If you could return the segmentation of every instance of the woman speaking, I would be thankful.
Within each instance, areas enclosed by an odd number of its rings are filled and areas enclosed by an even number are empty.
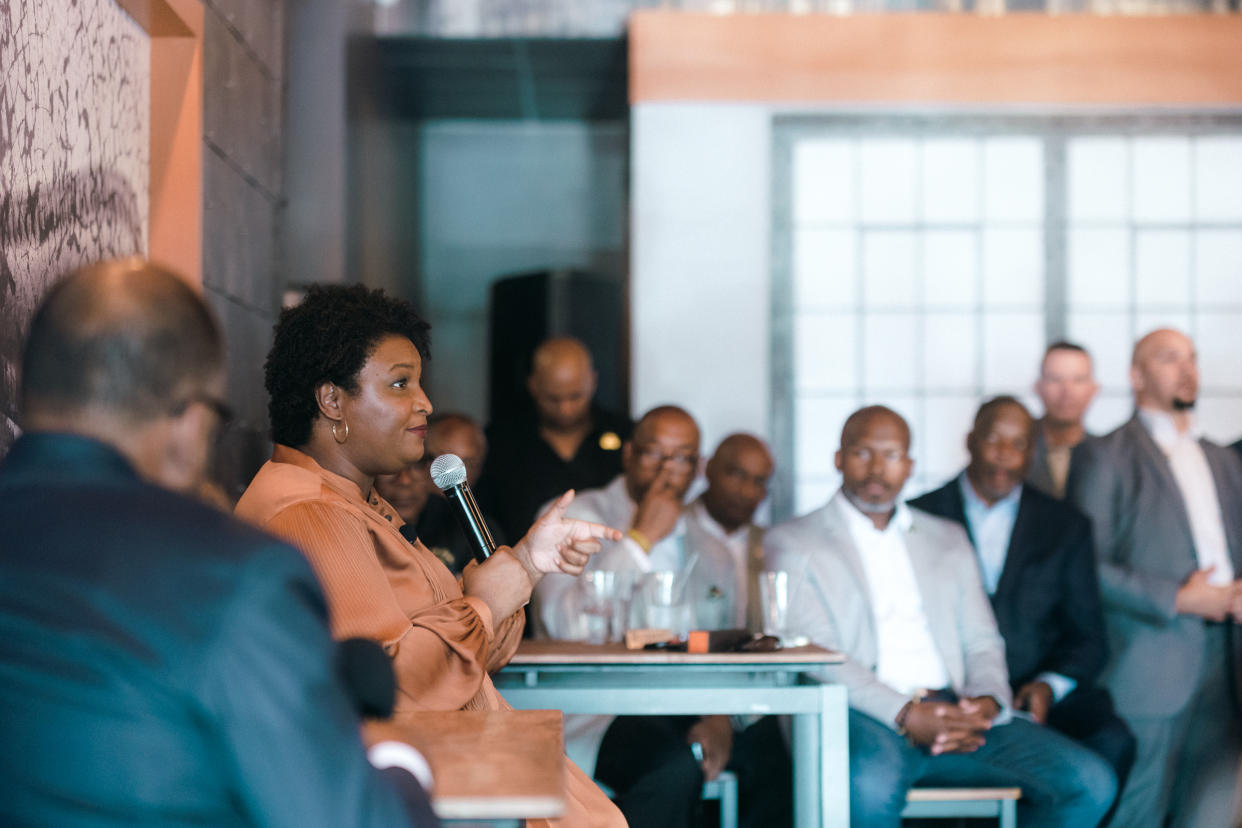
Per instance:
[[[602,538],[620,539],[613,529],[563,517],[573,493],[566,493],[513,548],[502,547],[482,564],[470,564],[458,581],[420,541],[410,545],[398,531],[402,518],[372,489],[376,475],[396,473],[421,458],[431,404],[420,385],[422,362],[428,355],[428,327],[408,303],[356,285],[311,287],[302,303],[282,312],[264,370],[275,450],[237,504],[238,515],[292,541],[307,555],[327,593],[335,637],[361,636],[379,641],[391,656],[398,685],[397,710],[508,709],[487,675],[507,662],[521,639],[524,606],[534,585],[548,572],[580,573]],[[625,825],[621,814],[585,775],[567,760],[567,812],[560,825]]]

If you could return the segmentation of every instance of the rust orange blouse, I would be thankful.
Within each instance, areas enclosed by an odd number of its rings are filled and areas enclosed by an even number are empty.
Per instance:
[[[359,636],[379,641],[392,658],[398,686],[397,710],[510,709],[487,675],[507,662],[520,643],[525,615],[520,611],[496,623],[483,600],[463,595],[456,577],[422,544],[410,545],[397,531],[403,522],[394,509],[373,491],[368,501],[355,483],[320,466],[312,457],[290,447],[277,444],[271,460],[264,464],[236,506],[236,515],[289,540],[306,554],[327,595],[335,638]],[[609,827],[626,825],[619,811],[575,765],[567,760],[567,812],[565,818],[545,824]]]

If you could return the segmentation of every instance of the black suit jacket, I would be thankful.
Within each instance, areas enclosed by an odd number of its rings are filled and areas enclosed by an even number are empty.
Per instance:
[[[417,810],[434,825],[425,797],[408,813],[395,788],[367,762],[359,737],[358,720],[335,673],[324,596],[304,557],[293,548],[210,507],[143,482],[120,454],[104,444],[73,435],[28,434],[17,441],[0,467],[0,765],[0,824],[68,827],[137,825],[387,826],[409,824]]]
[[[1002,573],[991,602],[1004,643],[1011,682],[1015,689],[1046,670],[1074,678],[1080,687],[1094,682],[1105,664],[1107,649],[1089,521],[1076,509],[1030,486],[1024,485]],[[909,505],[962,524],[971,533],[957,477],[947,484],[912,501]]]

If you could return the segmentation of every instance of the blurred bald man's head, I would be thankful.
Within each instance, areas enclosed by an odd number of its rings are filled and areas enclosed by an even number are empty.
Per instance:
[[[774,471],[774,463],[767,445],[755,435],[736,433],[726,437],[719,445],[706,466],[705,473],[708,485],[703,495],[703,503],[711,517],[727,531],[732,532],[752,522],[756,510],[767,495],[768,484]]]
[[[23,428],[30,431],[61,431],[93,437],[120,449],[146,477],[169,488],[186,489],[200,484],[205,468],[210,437],[223,418],[223,341],[214,319],[199,295],[176,275],[135,257],[98,264],[70,273],[50,290],[33,318],[23,354],[20,398]]]
[[[590,420],[590,407],[598,382],[590,354],[579,340],[567,337],[548,339],[538,347],[532,356],[532,370],[526,385],[535,404],[540,426],[554,432],[570,432],[588,427]]]
[[[1196,351],[1193,342],[1181,332],[1171,329],[1158,329],[1142,337],[1134,347],[1130,374],[1136,405],[1143,408],[1168,413],[1187,411],[1193,408],[1197,399],[1199,380]]]

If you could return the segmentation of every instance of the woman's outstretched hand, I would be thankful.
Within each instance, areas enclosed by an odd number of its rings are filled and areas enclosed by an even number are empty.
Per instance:
[[[537,581],[543,574],[561,572],[571,575],[578,575],[583,571],[591,556],[601,549],[600,540],[620,541],[622,535],[621,531],[599,524],[565,517],[565,512],[574,499],[574,490],[568,490],[541,515],[525,536],[513,548],[514,554],[526,567],[533,581]]]

